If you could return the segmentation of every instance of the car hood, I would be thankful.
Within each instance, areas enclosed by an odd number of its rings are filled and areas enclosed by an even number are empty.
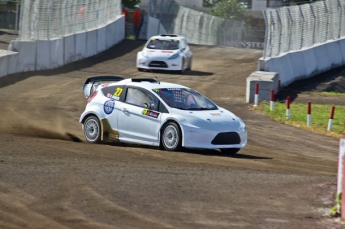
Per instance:
[[[211,130],[224,131],[236,131],[240,129],[244,125],[241,119],[239,118],[231,112],[223,109],[218,110],[196,111],[189,111],[179,110],[175,112],[185,119],[185,125],[192,125],[196,127]]]
[[[145,52],[148,57],[153,57],[168,58],[173,55],[179,52],[179,50],[146,50],[142,52]]]

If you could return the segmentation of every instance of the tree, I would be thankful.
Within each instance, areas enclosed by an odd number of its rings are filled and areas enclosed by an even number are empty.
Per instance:
[[[211,11],[211,14],[218,17],[240,21],[246,21],[248,17],[247,11],[246,10],[241,3],[236,0],[220,0],[216,5]]]
[[[124,4],[126,8],[128,8],[133,9],[134,7],[134,5],[138,4],[142,1],[138,0],[122,0],[122,4]]]

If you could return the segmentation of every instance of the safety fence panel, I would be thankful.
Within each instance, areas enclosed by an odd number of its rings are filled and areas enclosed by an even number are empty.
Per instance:
[[[173,0],[150,0],[149,5],[149,15],[160,20],[161,24],[163,25],[167,33],[185,35],[190,43],[194,44],[207,45],[235,46],[240,47],[245,33],[245,28],[243,22],[227,19],[216,17],[205,13],[181,6]]]
[[[291,51],[296,51],[311,47],[315,45],[324,43],[330,40],[339,39],[343,38],[345,35],[345,0],[325,0],[323,1],[318,1],[313,3],[300,5],[277,8],[269,8],[263,11],[266,24],[266,32],[263,58],[275,57]]]
[[[87,31],[99,28],[113,22],[121,13],[121,0],[22,0],[20,24],[19,40],[23,41],[28,40],[49,40],[62,37],[68,35]]]

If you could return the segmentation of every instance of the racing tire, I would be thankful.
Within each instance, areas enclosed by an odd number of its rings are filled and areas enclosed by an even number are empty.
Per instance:
[[[168,122],[163,126],[161,134],[161,144],[164,149],[170,151],[177,151],[181,149],[182,147],[182,138],[181,131],[178,125],[174,122]]]
[[[241,149],[239,148],[221,148],[220,151],[224,153],[231,154],[235,154]]]
[[[101,127],[99,119],[96,116],[92,115],[87,118],[83,124],[83,128],[84,136],[87,142],[96,144],[101,142]]]

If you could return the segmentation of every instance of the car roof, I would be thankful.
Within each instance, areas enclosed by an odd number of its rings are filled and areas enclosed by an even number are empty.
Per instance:
[[[161,82],[155,79],[151,78],[129,78],[120,81],[109,84],[106,86],[122,85],[131,86],[135,86],[145,88],[149,90],[160,88],[187,88],[187,87],[182,85],[171,83],[165,82]]]
[[[153,36],[149,39],[151,40],[152,39],[171,39],[182,40],[186,40],[186,37],[182,35],[172,34],[161,34],[159,35]]]

